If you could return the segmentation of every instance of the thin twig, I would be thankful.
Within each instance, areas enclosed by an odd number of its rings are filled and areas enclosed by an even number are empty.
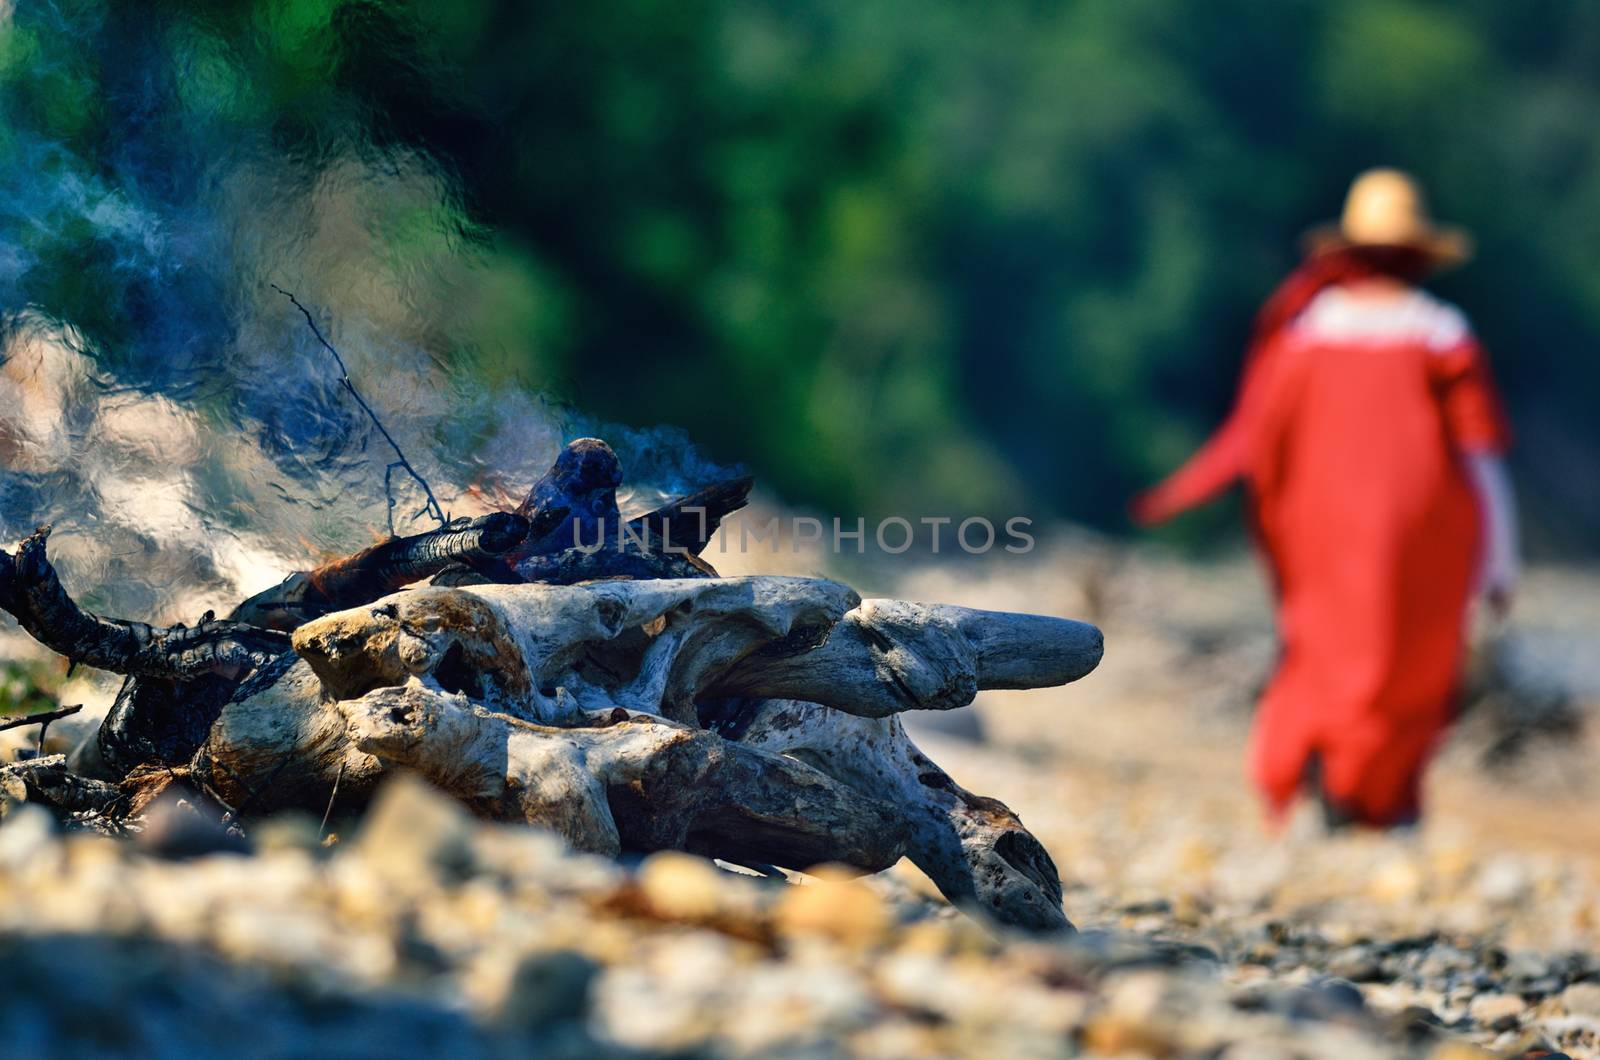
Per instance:
[[[319,828],[318,840],[321,841],[325,835],[345,767],[345,761],[341,760],[333,783],[325,813]]]
[[[365,413],[396,454],[397,460],[386,469],[385,485],[389,511],[389,535],[394,536],[393,511],[396,502],[388,483],[393,470],[397,467],[405,471],[422,489],[427,500],[421,512],[432,516],[442,525],[448,524],[448,519],[426,480],[411,464],[396,441],[355,386],[343,358],[334,346],[325,338],[308,309],[290,292],[273,283],[268,285],[284,296],[302,314],[316,339],[335,359],[341,374],[340,383]]]
[[[5,717],[0,717],[0,731],[21,727],[33,724],[43,724],[47,725],[51,722],[77,713],[83,709],[82,704],[78,704],[28,715],[21,715]]]

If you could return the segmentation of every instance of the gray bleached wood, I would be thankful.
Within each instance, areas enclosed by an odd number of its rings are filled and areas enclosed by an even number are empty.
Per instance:
[[[301,624],[291,638],[246,624],[210,622],[167,630],[93,616],[74,605],[49,567],[40,533],[0,563],[0,604],[45,642],[74,657],[152,678],[132,685],[151,732],[116,746],[138,754],[112,771],[111,784],[76,786],[50,770],[12,778],[9,793],[71,809],[86,794],[137,807],[159,782],[189,782],[246,818],[293,807],[324,815],[336,792],[342,811],[361,807],[386,772],[417,770],[484,816],[551,827],[581,848],[598,851],[681,849],[730,860],[806,868],[827,860],[874,872],[908,855],[951,900],[1002,923],[1034,930],[1066,930],[1059,879],[1047,852],[1005,805],[962,789],[910,742],[895,715],[907,710],[959,708],[983,688],[1041,687],[1073,680],[1092,670],[1102,651],[1097,629],[1068,620],[860,597],[836,581],[795,577],[683,578],[411,588]]]

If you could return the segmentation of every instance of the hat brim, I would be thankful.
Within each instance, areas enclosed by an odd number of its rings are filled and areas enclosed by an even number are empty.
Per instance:
[[[1448,227],[1434,228],[1403,241],[1381,243],[1350,240],[1338,223],[1328,223],[1309,229],[1302,238],[1302,245],[1308,254],[1318,254],[1359,246],[1403,248],[1424,253],[1438,270],[1462,264],[1472,257],[1474,248],[1471,236],[1463,229]]]

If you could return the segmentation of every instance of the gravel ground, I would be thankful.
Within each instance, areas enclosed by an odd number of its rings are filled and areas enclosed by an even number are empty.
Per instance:
[[[1475,704],[1430,778],[1428,818],[1409,834],[1321,836],[1305,816],[1277,835],[1265,829],[1240,773],[1249,702],[1273,652],[1257,578],[1242,563],[1200,568],[1078,541],[1023,564],[928,568],[865,587],[920,598],[1094,618],[1108,633],[1102,671],[1062,691],[990,694],[962,713],[918,719],[918,741],[966,787],[1008,801],[1052,852],[1063,872],[1076,938],[1039,941],[996,933],[944,905],[908,865],[869,880],[753,878],[678,854],[619,864],[572,855],[541,832],[479,825],[417,783],[396,782],[365,821],[334,824],[344,838],[321,843],[315,821],[282,820],[254,830],[251,851],[174,859],[172,852],[209,845],[203,818],[172,802],[134,843],[59,832],[42,810],[14,808],[0,827],[0,947],[9,973],[0,1011],[7,1049],[20,1055],[479,1056],[983,1056],[1430,1057],[1600,1055],[1600,819],[1592,741],[1583,723],[1596,696],[1582,643],[1600,629],[1600,584],[1570,571],[1536,572]]]

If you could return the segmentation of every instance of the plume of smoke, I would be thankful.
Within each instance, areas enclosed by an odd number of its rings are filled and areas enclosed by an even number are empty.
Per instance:
[[[288,137],[259,119],[247,71],[220,42],[182,20],[62,12],[44,5],[0,11],[0,35],[26,41],[26,69],[0,65],[0,534],[12,539],[47,521],[59,528],[51,542],[76,593],[105,610],[166,623],[229,604],[320,558],[362,547],[386,532],[385,470],[393,454],[340,384],[340,369],[273,284],[294,292],[313,309],[368,401],[452,515],[477,514],[518,497],[569,437],[598,432],[615,442],[642,506],[720,474],[675,432],[610,429],[479,363],[477,318],[499,308],[482,283],[505,248],[470,223],[449,182],[425,159],[367,138],[359,108],[332,102],[314,136]],[[396,532],[427,527],[421,492],[397,476]],[[560,285],[546,281],[531,292],[560,317]],[[62,115],[51,91],[77,102],[83,113]]]

